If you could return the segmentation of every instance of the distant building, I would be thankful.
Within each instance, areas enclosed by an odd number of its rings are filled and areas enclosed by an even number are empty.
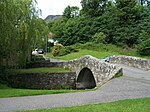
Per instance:
[[[48,37],[48,42],[50,46],[54,46],[59,42],[57,40],[53,39],[54,35],[52,32],[49,32]]]
[[[47,23],[53,20],[58,20],[62,18],[62,15],[49,15],[43,20]]]
[[[48,38],[48,42],[50,43],[54,43],[54,39],[50,38]]]

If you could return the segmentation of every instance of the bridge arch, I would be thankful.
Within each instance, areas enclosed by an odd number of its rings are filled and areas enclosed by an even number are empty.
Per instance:
[[[92,72],[89,68],[86,67],[82,69],[79,74],[77,78],[76,87],[78,89],[90,89],[96,87],[96,82]]]

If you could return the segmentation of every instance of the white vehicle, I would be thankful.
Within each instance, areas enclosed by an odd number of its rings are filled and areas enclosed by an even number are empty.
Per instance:
[[[32,55],[37,55],[38,53],[38,49],[34,49],[36,50],[32,51]]]

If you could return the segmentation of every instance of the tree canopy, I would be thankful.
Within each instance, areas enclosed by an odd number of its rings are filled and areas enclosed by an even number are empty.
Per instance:
[[[68,20],[69,19],[75,17],[79,14],[79,7],[75,6],[70,7],[72,6],[68,6],[64,9],[63,16],[64,18]]]
[[[48,29],[47,25],[43,20],[38,18],[39,12],[40,11],[36,10],[36,1],[32,0],[1,0],[0,3],[0,33],[0,67],[16,68],[25,66],[26,63],[30,60],[31,56],[31,52],[35,45],[40,47],[42,43],[43,43],[48,31]]]
[[[80,12],[79,16],[78,16],[71,18],[70,13],[66,13],[69,8],[70,7],[66,7],[64,14],[69,15],[67,21],[61,20],[55,21],[48,23],[48,25],[50,29],[55,35],[55,36],[59,41],[61,43],[64,45],[70,45],[78,43],[85,43],[90,41],[94,41],[93,37],[97,37],[97,39],[101,37],[102,40],[100,42],[107,44],[111,43],[120,46],[127,48],[136,48],[141,49],[140,44],[144,44],[146,48],[146,50],[149,50],[149,43],[144,40],[140,40],[141,36],[147,40],[146,37],[142,36],[142,31],[146,32],[149,40],[150,30],[149,31],[150,24],[149,20],[150,14],[150,8],[148,4],[148,1],[126,0],[117,0],[113,2],[112,1],[102,0],[81,0],[82,10],[81,8]],[[104,35],[102,37],[98,35],[99,33]]]

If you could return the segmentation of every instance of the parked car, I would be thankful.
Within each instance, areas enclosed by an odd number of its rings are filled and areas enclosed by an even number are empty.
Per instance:
[[[42,49],[38,49],[38,54],[44,54],[44,50]]]
[[[105,62],[109,62],[111,57],[112,56],[108,56],[102,59],[101,60]]]
[[[32,55],[37,55],[38,53],[38,49],[36,49],[32,51]]]

